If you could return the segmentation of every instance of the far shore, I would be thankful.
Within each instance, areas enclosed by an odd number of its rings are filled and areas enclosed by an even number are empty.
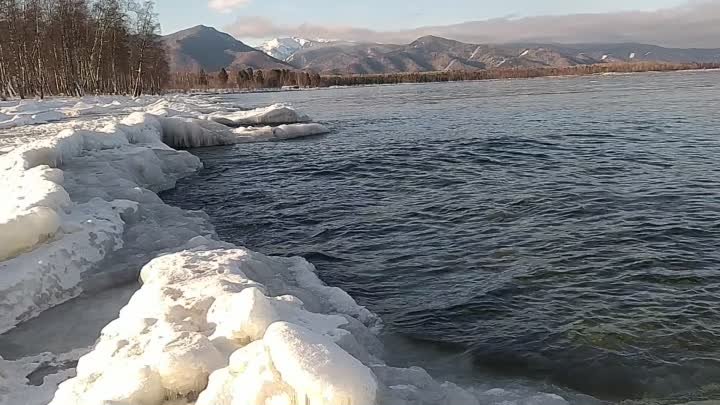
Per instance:
[[[531,72],[540,74],[522,75],[516,72],[528,73],[524,70],[514,69],[495,69],[473,73],[485,73],[483,78],[462,78],[464,71],[450,72],[432,72],[361,75],[325,75],[320,78],[325,82],[344,82],[340,84],[332,84],[317,86],[288,86],[269,88],[245,88],[212,86],[187,89],[175,88],[166,90],[166,94],[180,93],[187,94],[244,94],[286,92],[343,88],[425,84],[432,83],[476,82],[491,81],[524,80],[551,78],[559,78],[620,76],[653,73],[720,72],[720,63],[715,64],[673,64],[657,66],[645,69],[638,68],[638,64],[599,65],[606,70],[583,73],[585,69],[579,69],[568,68],[551,75],[558,68],[535,69]],[[437,80],[397,80],[398,77],[409,78],[437,77],[444,78],[447,74],[453,79]],[[636,67],[632,70],[627,70],[629,65]]]

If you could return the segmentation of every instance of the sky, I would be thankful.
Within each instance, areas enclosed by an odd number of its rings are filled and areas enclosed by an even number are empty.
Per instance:
[[[536,29],[539,23],[556,23],[575,34],[579,25],[593,27],[582,35],[591,37],[606,23],[610,25],[602,28],[610,32],[619,21],[626,26],[629,20],[640,27],[627,30],[633,34],[642,29],[648,30],[648,24],[666,24],[669,10],[673,16],[684,13],[684,8],[711,4],[713,13],[719,9],[720,0],[452,0],[301,0],[155,0],[164,35],[200,24],[212,26],[230,33],[253,46],[271,37],[293,35],[321,37],[325,35],[333,37],[327,39],[364,40],[382,42],[411,40],[412,35],[424,33],[456,35],[453,39],[502,40],[491,36],[490,29],[512,33],[527,29],[520,21],[533,24]],[[707,6],[702,14],[685,15],[683,23],[693,28],[699,18],[706,22]],[[482,27],[465,27],[461,33],[454,25],[469,21],[485,22]],[[551,34],[542,30],[536,36],[540,38],[555,38],[560,30]],[[701,38],[697,44],[707,42],[707,32],[696,32],[693,37]],[[612,17],[611,19],[589,18],[583,14],[595,14]],[[450,27],[444,30],[425,30],[420,27]],[[521,40],[526,38],[510,35],[509,40]],[[563,16],[563,20],[548,20],[552,16]],[[501,30],[494,24],[499,21],[505,22]],[[481,33],[484,28],[488,33],[475,35],[472,29]],[[673,20],[670,25],[682,25]],[[546,20],[534,19],[540,16]]]
[[[445,25],[469,21],[511,16],[530,16],[638,10],[651,10],[681,5],[683,0],[496,0],[366,0],[362,1],[332,0],[156,0],[156,6],[165,34],[200,24],[221,28],[231,24],[238,17],[266,17],[279,24],[294,25],[305,23],[323,25],[336,25],[360,27],[376,30],[389,30],[406,29],[432,25]],[[211,8],[211,2],[217,7],[227,5],[226,9]]]

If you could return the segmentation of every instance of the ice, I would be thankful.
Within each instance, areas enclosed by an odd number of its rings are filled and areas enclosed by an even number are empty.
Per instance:
[[[311,403],[321,405],[348,404],[371,405],[375,403],[377,388],[376,378],[369,368],[343,350],[331,340],[299,326],[283,322],[279,322],[271,325],[268,329],[263,340],[272,360],[284,380],[294,389],[299,403],[302,398]]]
[[[139,203],[160,202],[142,190],[159,191],[173,187],[177,178],[192,173],[200,167],[199,161],[187,153],[155,148],[159,141],[146,146],[133,146],[129,141],[137,141],[140,133],[145,132],[146,140],[160,140],[162,131],[158,124],[153,127],[143,122],[131,126],[110,128],[108,132],[81,130],[64,130],[54,137],[26,144],[0,157],[1,187],[11,198],[0,204],[0,229],[1,233],[0,264],[0,333],[48,308],[79,295],[83,274],[96,267],[112,253],[124,247],[127,220],[139,212]],[[70,169],[71,176],[56,168]],[[73,165],[79,161],[85,162],[75,170]],[[91,183],[101,178],[105,181]]]
[[[46,207],[34,207],[24,211],[15,214],[15,216],[4,221],[0,222],[0,260],[5,260],[46,240],[54,236],[60,227],[60,219],[57,213],[51,209]]]
[[[337,329],[348,322],[343,316],[333,315],[323,316],[302,310],[303,303],[294,296],[266,297],[264,292],[258,288],[252,287],[244,290],[238,294],[226,297],[221,297],[216,300],[211,307],[208,314],[208,321],[218,325],[210,339],[221,341],[225,340],[229,341],[250,342],[261,339],[270,325],[276,322],[284,321],[297,323],[320,334],[331,336],[337,333]],[[237,322],[230,324],[221,321],[234,316]]]
[[[228,126],[269,125],[290,124],[307,122],[310,120],[308,116],[297,111],[289,106],[281,104],[275,104],[270,106],[246,111],[239,111],[231,113],[223,112],[212,113],[207,116],[208,119]]]
[[[66,118],[65,114],[55,111],[42,111],[44,112],[39,112],[27,114],[18,114],[13,116],[9,116],[5,114],[0,114],[0,129],[14,128],[20,126],[40,124],[62,120]]]
[[[336,404],[365,404],[388,403],[408,394],[391,389],[403,372],[402,382],[423,398],[443,401],[422,403],[462,404],[456,398],[472,398],[471,394],[453,385],[436,383],[424,371],[393,369],[383,366],[369,329],[375,322],[371,316],[364,323],[358,319],[368,314],[347,295],[325,286],[315,277],[308,276],[313,267],[301,258],[275,258],[200,237],[188,243],[186,250],[156,258],[145,266],[141,273],[143,285],[121,312],[119,318],[106,327],[93,351],[79,360],[76,377],[62,384],[51,405],[103,403],[109,401],[152,404],[162,404],[165,398],[197,400],[197,404]],[[292,293],[302,291],[315,300],[308,306]],[[349,353],[363,346],[367,355],[364,361]]]
[[[308,123],[306,124],[298,124],[280,125],[276,127],[253,127],[237,128],[232,132],[239,136],[240,142],[254,142],[261,141],[282,140],[317,135],[331,132],[324,125],[315,123]]]
[[[52,398],[60,382],[72,377],[74,373],[72,369],[65,367],[67,363],[75,361],[90,350],[86,348],[81,348],[61,355],[46,353],[16,361],[8,361],[0,357],[0,405],[47,405]],[[58,371],[47,376],[41,381],[29,381],[39,369],[58,369]]]
[[[22,321],[29,319],[47,309],[79,294],[78,286],[82,280],[81,275],[103,260],[107,253],[122,247],[124,223],[121,217],[137,208],[129,202],[118,201],[110,203],[99,199],[95,199],[87,203],[77,205],[70,214],[61,213],[60,235],[24,254],[11,258],[0,263],[0,331],[5,332]],[[31,230],[46,229],[49,225],[45,224]],[[53,227],[58,219],[50,216]],[[45,218],[33,218],[29,221],[39,221]]]

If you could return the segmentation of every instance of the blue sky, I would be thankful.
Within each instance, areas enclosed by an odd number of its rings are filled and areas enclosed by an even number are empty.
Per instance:
[[[445,25],[467,21],[512,16],[529,16],[640,10],[653,10],[683,5],[687,0],[466,0],[367,0],[361,1],[303,0],[156,0],[156,7],[165,34],[199,24],[214,26],[220,29],[231,24],[239,18],[251,18],[262,17],[279,25],[297,25],[305,23],[321,26],[343,26],[383,31],[400,30],[430,25]],[[212,1],[217,5],[229,5],[223,12],[209,7]],[[253,42],[253,38],[241,38]]]

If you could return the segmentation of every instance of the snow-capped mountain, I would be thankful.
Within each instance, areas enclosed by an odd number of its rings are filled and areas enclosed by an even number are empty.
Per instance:
[[[312,40],[296,37],[286,37],[282,38],[275,38],[264,43],[256,48],[277,59],[285,61],[298,51],[302,49],[307,48],[319,43],[326,43],[332,41],[321,39]]]
[[[313,41],[296,37],[290,37],[286,38],[275,38],[266,42],[256,48],[275,58],[281,60],[285,60],[296,52]]]

